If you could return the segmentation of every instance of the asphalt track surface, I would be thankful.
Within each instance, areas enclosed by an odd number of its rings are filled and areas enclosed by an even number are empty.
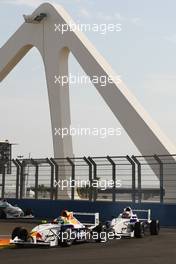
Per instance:
[[[73,245],[68,248],[59,248],[61,247],[53,248],[6,248],[0,249],[0,263],[5,264],[44,264],[57,263],[66,264],[71,263],[80,264],[88,264],[92,263],[101,264],[105,263],[109,264],[113,263],[126,264],[176,264],[176,229],[165,229],[167,228],[163,229],[162,228],[159,236],[147,236],[141,239],[129,239],[113,240],[106,243],[86,243]],[[0,223],[0,239],[6,235],[10,235],[13,228],[20,225],[26,227],[30,230],[35,224]]]

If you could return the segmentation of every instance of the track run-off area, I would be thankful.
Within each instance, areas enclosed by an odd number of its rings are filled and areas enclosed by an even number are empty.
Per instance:
[[[59,247],[53,248],[17,248],[13,246],[9,246],[10,235],[14,227],[19,226],[23,226],[29,230],[37,224],[33,223],[3,222],[0,222],[0,263],[5,264],[24,264],[28,263],[34,264],[41,263],[39,264],[60,263],[64,264],[71,263],[81,264],[83,263],[87,264],[92,263],[101,264],[105,263],[136,264],[175,264],[176,262],[176,229],[166,228],[161,228],[159,236],[146,236],[140,239],[130,239],[112,240],[105,243],[81,243],[73,245],[68,248],[63,248]]]

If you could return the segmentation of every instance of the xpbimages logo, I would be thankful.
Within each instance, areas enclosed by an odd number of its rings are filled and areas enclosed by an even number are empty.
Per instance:
[[[55,128],[54,133],[55,136],[59,136],[59,137],[63,138],[67,136],[95,136],[100,138],[103,139],[107,138],[109,136],[120,136],[121,134],[121,129],[120,127],[116,128],[109,127],[109,128],[104,127],[100,128],[80,127],[71,127],[71,126],[68,128]]]
[[[85,241],[92,240],[93,240],[104,243],[108,241],[108,240],[121,239],[121,237],[120,235],[113,232],[114,231],[107,232],[103,231],[99,232],[95,231],[90,232],[89,230],[80,232],[76,232],[73,230],[70,229],[66,232],[61,232],[58,236],[59,240],[63,241],[62,242],[70,240],[73,241],[77,239],[78,240],[82,241],[87,240]]]
[[[97,75],[88,76],[83,74],[78,74],[80,73],[74,74],[70,73],[67,75],[54,75],[54,84],[56,84],[60,86],[60,87],[64,87],[67,84],[75,84],[86,85],[91,84],[95,85],[98,84],[102,87],[106,87],[109,84],[113,84],[115,80],[116,84],[120,84],[122,82],[121,77],[120,75],[114,75],[110,76],[104,75],[97,76]]]
[[[61,32],[61,34],[65,34],[63,33],[70,31],[76,32],[74,31],[86,32],[90,32],[90,31],[102,34],[104,35],[108,33],[106,32],[118,32],[122,31],[122,24],[118,23],[119,24],[107,23],[96,23],[92,24],[88,23],[81,24],[77,24],[73,22],[71,22],[67,24],[66,23],[60,24],[61,23],[56,24],[55,22],[54,27],[54,31],[57,32]]]
[[[110,189],[115,188],[121,188],[122,186],[122,181],[120,180],[112,181],[114,180],[99,180],[93,179],[92,181],[80,179],[78,176],[78,179],[74,180],[70,178],[69,179],[61,180],[61,179],[57,181],[55,179],[54,185],[62,190],[72,188],[82,188],[86,187],[91,188],[96,188],[102,190]]]

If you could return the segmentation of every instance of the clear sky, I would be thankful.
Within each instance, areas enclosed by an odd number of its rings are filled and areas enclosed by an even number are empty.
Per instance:
[[[85,33],[90,40],[108,61],[145,108],[175,145],[176,139],[176,114],[176,106],[175,102],[176,96],[176,60],[174,54],[176,54],[176,0],[165,0],[111,0],[107,1],[103,0],[56,0],[48,2],[62,5],[77,23],[107,23],[121,24],[122,32],[109,32],[105,35],[90,31]],[[8,139],[12,142],[18,143],[14,148],[14,156],[22,155],[26,158],[30,152],[33,157],[53,156],[51,130],[47,90],[42,62],[37,50],[32,49],[0,85],[0,140]],[[70,85],[72,127],[120,127],[120,125],[92,85]],[[105,139],[94,137],[73,137],[74,155],[106,155],[137,154],[137,150],[122,128],[122,136],[110,136]],[[23,22],[22,14],[30,14],[37,6],[46,1],[34,0],[0,0],[0,45],[1,47]],[[70,56],[69,63],[70,72],[75,73],[82,72],[80,67],[72,56]]]

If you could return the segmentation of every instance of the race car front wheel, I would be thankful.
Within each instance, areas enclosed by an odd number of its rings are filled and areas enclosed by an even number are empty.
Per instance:
[[[140,238],[144,237],[144,226],[142,222],[136,222],[134,226],[134,234],[135,238]]]
[[[153,235],[158,235],[159,233],[160,228],[159,221],[160,220],[152,220],[150,224],[150,234]]]
[[[92,237],[96,243],[105,242],[109,241],[108,240],[108,236],[109,238],[108,233],[110,233],[111,232],[112,234],[112,229],[110,227],[101,223],[98,224],[100,225],[98,225],[92,229]]]
[[[13,230],[12,235],[12,240],[16,237],[17,237],[22,240],[22,241],[27,242],[28,238],[28,232],[25,228],[19,227],[17,227]]]
[[[65,229],[66,230],[60,232],[60,237],[58,241],[58,245],[62,246],[63,247],[68,247],[72,245],[73,244],[72,231],[70,228],[69,228]]]

